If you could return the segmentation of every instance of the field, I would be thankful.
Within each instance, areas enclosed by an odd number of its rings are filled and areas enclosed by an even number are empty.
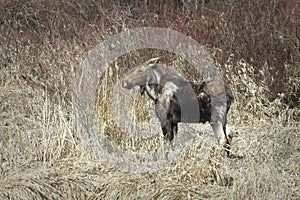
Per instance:
[[[17,1],[0,1],[0,199],[296,199],[300,199],[300,28],[300,4],[299,0],[233,1],[208,0],[204,1],[163,0],[143,1],[134,0],[114,2],[103,0],[72,1],[16,0]],[[82,63],[99,44],[114,35],[132,29],[143,27],[158,27],[172,29],[192,38],[208,51],[215,65],[234,93],[235,99],[228,116],[228,121],[233,137],[231,157],[227,157],[217,147],[202,154],[208,139],[214,139],[212,130],[207,123],[187,127],[181,124],[177,144],[183,143],[181,137],[191,130],[197,137],[172,160],[154,169],[132,166],[128,156],[124,166],[111,157],[105,160],[105,152],[90,145],[79,127],[76,115],[77,85],[82,69]],[[172,52],[149,48],[124,53],[99,68],[107,69],[85,92],[93,101],[90,112],[96,114],[94,118],[100,131],[98,136],[104,136],[122,151],[146,152],[164,147],[158,122],[153,112],[153,103],[146,97],[141,97],[137,90],[126,90],[120,87],[120,80],[128,70],[151,58],[161,56],[166,63],[191,80],[200,82],[203,78],[188,61]],[[137,138],[136,132],[142,131],[154,134],[145,139]],[[117,98],[130,98],[129,102]],[[100,56],[108,56],[107,51]],[[120,129],[122,123],[126,131]]]

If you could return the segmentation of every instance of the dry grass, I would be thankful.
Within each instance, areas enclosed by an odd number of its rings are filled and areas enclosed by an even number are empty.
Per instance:
[[[54,2],[38,0],[30,1],[0,2],[0,194],[0,199],[300,199],[300,149],[299,98],[300,84],[299,19],[299,4],[295,1],[263,1],[269,3],[258,3],[257,9],[253,3],[242,5],[229,1],[222,3],[216,0],[203,3],[192,1],[188,4],[177,4],[172,1],[139,2],[107,4],[103,1],[58,1]],[[206,159],[200,159],[201,150],[205,143],[205,138],[214,137],[208,125],[197,125],[198,137],[175,161],[157,171],[141,173],[125,173],[94,158],[88,147],[81,141],[76,129],[72,99],[73,86],[80,62],[86,57],[88,51],[105,38],[126,28],[140,27],[144,25],[166,27],[178,30],[207,45],[232,89],[236,99],[229,116],[229,124],[234,135],[232,149],[235,158],[227,158],[217,149],[211,152]],[[113,73],[108,73],[99,80],[98,94],[95,98],[97,107],[99,124],[116,144],[124,148],[142,151],[158,148],[162,145],[161,138],[154,136],[142,141],[119,132],[117,120],[113,119],[116,114],[114,97],[111,92],[126,70],[152,57],[163,55],[166,63],[176,63],[177,67],[189,78],[199,80],[198,76],[189,70],[187,63],[166,52],[146,49],[128,54],[116,59],[119,70],[112,64],[111,69]],[[149,126],[149,119],[156,123],[152,112],[148,112],[145,108],[152,108],[151,102],[137,93],[126,91],[134,99],[127,108],[128,114],[136,122],[127,129],[139,131],[140,127],[156,131],[160,128]],[[246,29],[241,20],[248,22]],[[273,49],[270,53],[264,49]],[[267,12],[259,13],[264,8]]]

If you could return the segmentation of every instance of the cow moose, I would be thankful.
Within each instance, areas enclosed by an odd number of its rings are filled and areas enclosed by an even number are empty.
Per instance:
[[[225,98],[220,98],[218,92],[210,92],[213,91],[220,91],[222,90],[220,82],[210,83],[195,83],[184,79],[169,68],[158,64],[160,58],[153,58],[137,67],[130,70],[122,80],[122,85],[124,88],[131,89],[135,86],[139,86],[141,95],[142,95],[146,92],[149,97],[155,102],[155,111],[156,115],[159,119],[165,139],[172,141],[178,130],[178,122],[195,123],[204,123],[209,122],[217,139],[220,144],[225,146],[228,156],[229,152],[231,139],[226,132],[227,114],[234,99],[231,91],[227,85],[223,86],[225,91]],[[179,93],[186,97],[184,101],[188,104],[194,95],[199,107],[199,115],[196,120],[190,118],[184,119],[181,108],[182,106],[182,101],[180,102],[178,98]],[[212,119],[212,98],[213,94],[216,100],[221,99],[214,107],[220,119]],[[191,86],[191,90],[187,89]],[[208,84],[211,84],[209,89]]]

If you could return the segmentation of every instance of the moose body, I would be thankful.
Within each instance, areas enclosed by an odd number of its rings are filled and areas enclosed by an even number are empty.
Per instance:
[[[123,87],[129,89],[133,88],[135,86],[139,86],[142,95],[146,92],[151,99],[155,102],[155,112],[160,122],[164,137],[171,142],[178,131],[178,122],[193,123],[204,123],[209,122],[219,143],[227,145],[227,150],[229,149],[230,139],[226,133],[227,116],[230,106],[234,99],[231,90],[226,86],[222,89],[225,90],[225,96],[218,92],[210,93],[207,82],[199,83],[190,82],[184,79],[171,70],[157,64],[159,59],[158,58],[154,58],[133,69],[123,78],[122,83]],[[189,105],[196,101],[199,109],[196,114],[194,110],[189,110],[185,113],[193,113],[187,116],[182,112],[182,108],[189,109]],[[214,106],[217,113],[218,119],[212,119],[212,96],[217,100]],[[217,83],[210,86],[216,91],[220,90],[220,84]]]

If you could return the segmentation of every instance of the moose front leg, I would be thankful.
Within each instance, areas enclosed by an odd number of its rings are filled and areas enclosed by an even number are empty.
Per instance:
[[[167,114],[167,120],[163,129],[163,132],[165,139],[171,142],[177,134],[178,130],[178,122],[174,121],[174,116],[171,114]]]
[[[174,122],[171,122],[172,136],[173,136],[172,139],[172,141],[177,134],[178,130],[178,123]]]
[[[162,116],[158,116],[158,117],[160,120],[162,130],[164,138],[167,141],[172,141],[174,137],[174,133],[173,130],[174,132],[173,126],[169,118],[168,117],[164,118],[164,116],[162,119]]]
[[[171,117],[170,115],[162,104],[158,101],[156,101],[155,108],[155,112],[160,122],[163,133],[165,139],[169,141],[172,141],[174,137],[173,129]]]
[[[169,120],[168,118],[164,124],[162,124],[162,128],[164,137],[164,139],[170,142],[174,139],[174,131],[172,121],[171,123],[170,118]]]

